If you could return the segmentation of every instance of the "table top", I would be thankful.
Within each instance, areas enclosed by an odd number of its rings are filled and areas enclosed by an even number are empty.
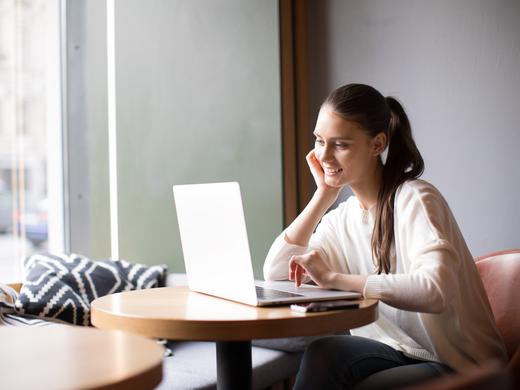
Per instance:
[[[7,389],[98,389],[109,388],[113,390],[120,389],[152,389],[158,385],[162,378],[162,361],[165,350],[153,341],[140,336],[118,331],[107,331],[91,328],[63,325],[57,326],[31,327],[18,327],[0,326],[0,333],[0,379],[1,387]]]
[[[315,335],[343,331],[365,325],[377,319],[377,300],[367,299],[357,300],[360,308],[355,308],[314,313],[300,313],[292,311],[288,306],[266,307],[255,307],[218,298],[190,291],[186,286],[131,291],[109,295],[94,300],[91,305],[91,320],[94,326],[104,329],[119,329],[137,333],[150,337],[184,340],[237,341],[256,339]]]

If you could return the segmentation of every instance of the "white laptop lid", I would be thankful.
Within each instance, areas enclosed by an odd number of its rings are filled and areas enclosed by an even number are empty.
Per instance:
[[[173,186],[174,197],[189,288],[193,290],[253,305],[257,303],[252,265],[239,185],[237,182],[224,183],[199,184],[187,185],[177,185]]]

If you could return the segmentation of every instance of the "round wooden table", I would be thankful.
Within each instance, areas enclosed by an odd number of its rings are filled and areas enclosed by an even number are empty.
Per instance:
[[[94,300],[91,304],[91,320],[94,326],[104,329],[118,329],[137,333],[145,336],[178,340],[204,340],[217,342],[217,380],[219,389],[236,388],[245,389],[251,386],[251,339],[258,339],[316,335],[347,330],[365,325],[377,319],[377,300],[358,300],[359,308],[313,313],[300,313],[292,311],[287,306],[267,307],[254,307],[190,291],[186,286],[131,291],[109,295]]]
[[[164,349],[156,343],[143,337],[119,331],[107,331],[91,328],[61,325],[59,326],[31,327],[0,327],[0,383],[2,388],[9,389],[128,389],[153,389],[162,381],[162,364]]]

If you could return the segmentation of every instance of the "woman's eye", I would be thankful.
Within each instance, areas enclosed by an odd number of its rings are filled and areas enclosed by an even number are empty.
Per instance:
[[[344,149],[348,147],[348,144],[342,143],[336,143],[335,146],[341,149]]]
[[[324,145],[324,141],[319,139],[316,139],[315,142],[315,144],[322,145]]]

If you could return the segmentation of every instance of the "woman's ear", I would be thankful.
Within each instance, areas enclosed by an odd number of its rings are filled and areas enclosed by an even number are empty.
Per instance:
[[[376,135],[376,136],[372,138],[372,147],[373,155],[376,156],[381,155],[386,148],[387,144],[387,137],[385,133],[381,132]]]

